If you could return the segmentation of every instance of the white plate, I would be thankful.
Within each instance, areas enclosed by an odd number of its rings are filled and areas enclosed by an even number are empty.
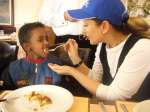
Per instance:
[[[9,99],[20,96],[19,97],[19,98],[14,100],[10,100],[7,102],[2,103],[2,107],[4,110],[4,112],[66,112],[72,105],[74,100],[72,94],[67,90],[61,87],[56,86],[52,85],[32,85],[34,86],[29,86],[18,89],[12,92],[7,98]],[[30,100],[26,97],[24,96],[28,95],[33,92],[34,90],[37,93],[39,93],[48,97],[52,100],[52,104],[49,104],[42,107],[38,104],[40,103],[34,102],[35,103],[28,101]]]
[[[133,109],[133,112],[150,112],[150,100],[147,100],[143,101],[137,104],[136,105]]]

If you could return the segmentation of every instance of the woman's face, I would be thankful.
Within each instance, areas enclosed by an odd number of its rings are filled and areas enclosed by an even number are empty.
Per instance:
[[[32,52],[32,56],[35,57],[35,56],[38,57],[46,57],[48,54],[49,53],[44,50],[47,49],[48,49],[48,38],[47,34],[45,30],[45,28],[44,28],[38,27],[40,28],[37,28],[32,31],[31,32],[31,36],[29,44],[30,48],[30,53],[31,51],[30,55]]]
[[[83,29],[83,33],[86,37],[89,41],[90,39],[90,44],[95,45],[101,42],[102,40],[103,35],[102,34],[100,30],[100,23],[99,25],[93,20],[85,20],[84,22]]]

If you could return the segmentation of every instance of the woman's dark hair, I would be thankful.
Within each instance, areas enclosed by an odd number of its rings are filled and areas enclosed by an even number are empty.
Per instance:
[[[30,42],[29,41],[31,37],[31,32],[35,29],[40,27],[44,28],[45,27],[44,24],[43,24],[39,22],[34,22],[32,23],[28,23],[22,26],[19,31],[18,34],[19,41],[21,45],[26,42]]]
[[[131,33],[141,36],[145,37],[149,37],[150,39],[150,25],[145,21],[144,17],[129,17],[127,21],[126,22],[122,24],[122,26],[111,25],[117,30],[120,31],[125,34],[129,34]],[[103,21],[96,19],[93,20],[96,21],[97,24],[99,24]]]

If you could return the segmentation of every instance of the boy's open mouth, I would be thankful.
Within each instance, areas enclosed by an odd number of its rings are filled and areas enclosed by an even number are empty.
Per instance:
[[[47,53],[48,52],[48,48],[45,48],[44,51],[44,53]]]

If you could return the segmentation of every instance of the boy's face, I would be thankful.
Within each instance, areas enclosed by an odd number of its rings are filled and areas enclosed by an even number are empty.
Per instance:
[[[33,56],[31,57],[36,57],[37,58],[42,57],[43,58],[47,56],[48,54],[48,52],[44,52],[46,51],[43,49],[48,49],[48,45],[49,45],[48,41],[48,37],[46,33],[45,28],[44,28],[38,27],[40,28],[37,28],[31,31],[31,37],[29,43],[28,42],[29,50],[27,51],[31,52],[29,54]]]

